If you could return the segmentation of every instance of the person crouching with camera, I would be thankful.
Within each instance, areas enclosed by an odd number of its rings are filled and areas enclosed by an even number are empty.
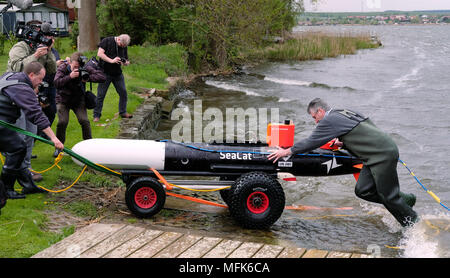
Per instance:
[[[76,52],[71,55],[70,60],[63,63],[58,67],[54,81],[54,85],[57,90],[56,98],[58,121],[56,135],[61,142],[65,143],[66,131],[69,121],[69,113],[71,109],[75,114],[81,127],[83,140],[90,139],[92,138],[90,124],[85,103],[85,82],[104,82],[106,78],[102,71],[94,69],[93,67],[85,64],[87,62],[85,57],[79,52]],[[60,152],[56,149],[54,156],[56,156]]]

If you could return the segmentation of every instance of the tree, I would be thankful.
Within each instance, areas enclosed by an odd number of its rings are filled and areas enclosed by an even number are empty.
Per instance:
[[[284,36],[296,23],[296,19],[298,15],[303,9],[303,1],[289,0],[242,0],[238,1],[220,0],[172,0],[173,5],[178,8],[183,7],[190,7],[193,13],[188,16],[178,18],[172,16],[171,20],[188,22],[188,26],[193,30],[190,50],[195,46],[195,42],[199,37],[207,42],[203,47],[202,52],[208,54],[204,57],[212,57],[209,60],[219,68],[227,67],[238,59],[241,51],[258,47],[265,43],[265,39],[271,36]],[[188,33],[189,29],[185,31]]]
[[[97,0],[83,0],[78,10],[79,37],[78,42],[78,51],[82,52],[94,50],[98,48],[99,38],[100,40],[96,12],[96,8]]]
[[[132,44],[141,44],[145,42],[152,44],[163,44],[173,42],[179,42],[187,48],[189,55],[189,63],[194,69],[199,69],[205,66],[215,68],[226,68],[238,62],[243,52],[263,46],[273,37],[284,37],[296,23],[297,17],[303,10],[303,0],[158,0],[107,0],[107,5],[100,5],[98,9],[99,24],[102,36],[108,36],[114,34],[127,33],[131,36]]]

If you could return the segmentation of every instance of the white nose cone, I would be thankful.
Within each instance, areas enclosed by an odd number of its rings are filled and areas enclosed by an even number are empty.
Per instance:
[[[164,170],[165,154],[165,143],[148,140],[113,139],[112,139],[89,139],[77,143],[71,150],[96,164],[100,164],[109,168],[118,170],[123,169],[131,169],[136,170],[154,168],[157,170]],[[83,165],[81,162],[73,158],[73,161],[79,165]]]

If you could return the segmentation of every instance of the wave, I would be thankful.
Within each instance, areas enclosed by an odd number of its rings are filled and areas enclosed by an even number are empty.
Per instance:
[[[287,79],[283,79],[271,77],[264,77],[264,80],[280,84],[298,86],[310,87],[315,88],[336,89],[344,89],[352,91],[355,91],[355,89],[347,86],[342,87],[332,86],[325,84],[313,82],[298,80]]]
[[[278,102],[289,102],[293,100],[290,99],[281,97],[281,98],[278,99]]]
[[[270,81],[276,83],[288,85],[305,86],[309,86],[313,84],[313,82],[304,81],[298,80],[282,79],[270,77],[265,77],[264,80]]]
[[[433,258],[448,257],[449,253],[448,249],[447,238],[449,236],[448,229],[450,226],[450,218],[448,214],[441,212],[430,214],[419,214],[419,222],[410,227],[406,228],[402,227],[388,211],[382,206],[364,202],[361,202],[360,205],[363,211],[369,214],[381,217],[381,220],[388,229],[389,233],[401,233],[402,235],[397,247],[401,252],[400,256],[406,258]]]
[[[394,84],[393,84],[392,88],[398,88],[407,87],[409,81],[417,80],[419,73],[422,69],[424,65],[423,61],[425,61],[427,57],[425,49],[417,46],[413,49],[414,53],[414,56],[412,60],[417,61],[419,61],[414,68],[411,69],[411,71],[401,76],[393,81]]]
[[[393,84],[392,88],[399,88],[404,87],[406,86],[408,81],[411,81],[416,79],[416,77],[422,68],[421,64],[420,66],[414,68],[408,73],[394,80],[394,84]]]
[[[402,257],[409,258],[433,258],[448,257],[449,255],[447,240],[448,234],[447,230],[449,226],[450,220],[449,215],[440,214],[436,215],[420,215],[420,221],[410,228],[405,231],[402,238],[399,243],[399,247],[404,251]]]
[[[224,82],[218,81],[208,80],[204,83],[207,85],[215,87],[229,91],[232,91],[243,92],[247,95],[252,96],[261,96],[261,94],[238,85],[234,85]]]

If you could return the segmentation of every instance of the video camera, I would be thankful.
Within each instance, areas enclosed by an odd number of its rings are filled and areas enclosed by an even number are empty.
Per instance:
[[[53,41],[51,38],[47,38],[46,35],[50,35],[55,36],[55,33],[49,34],[45,34],[41,31],[36,30],[36,27],[34,26],[25,25],[24,22],[19,22],[16,28],[16,37],[23,40],[28,44],[34,49],[35,49],[42,45],[48,47],[52,45]]]
[[[89,73],[86,68],[86,63],[90,60],[85,56],[80,56],[79,60],[78,58],[79,67],[79,71],[80,75],[79,75],[81,80],[86,82],[89,81]]]
[[[48,95],[48,91],[49,83],[48,83],[44,81],[40,83],[38,87],[38,94],[37,94],[39,102],[44,106],[50,104],[49,96]]]

